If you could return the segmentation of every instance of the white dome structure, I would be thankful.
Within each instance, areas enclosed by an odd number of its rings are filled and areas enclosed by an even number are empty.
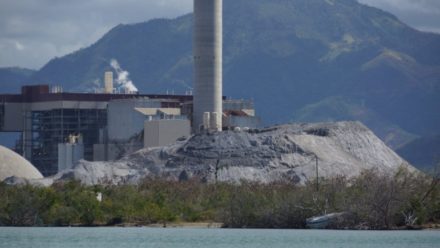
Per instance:
[[[0,182],[4,180],[9,177],[13,176],[26,179],[42,179],[43,177],[41,173],[29,162],[18,154],[11,150],[5,147],[0,146]]]

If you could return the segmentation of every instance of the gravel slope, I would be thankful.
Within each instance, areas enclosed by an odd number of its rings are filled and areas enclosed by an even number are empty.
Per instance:
[[[75,178],[88,185],[99,184],[115,184],[136,183],[148,176],[157,176],[173,180],[185,180],[196,177],[203,181],[212,182],[218,181],[237,182],[244,180],[256,181],[266,183],[277,181],[289,181],[297,183],[303,183],[316,177],[316,158],[318,162],[318,172],[320,177],[334,177],[340,175],[350,177],[359,175],[365,169],[376,169],[384,173],[392,173],[402,165],[414,170],[415,169],[388,147],[371,131],[360,122],[337,122],[335,123],[318,123],[285,125],[247,132],[234,132],[230,131],[218,133],[197,135],[169,146],[151,149],[144,149],[124,157],[121,161],[107,162],[94,162],[82,161],[72,170],[62,172],[51,178],[46,178],[42,183],[46,185],[53,181]]]

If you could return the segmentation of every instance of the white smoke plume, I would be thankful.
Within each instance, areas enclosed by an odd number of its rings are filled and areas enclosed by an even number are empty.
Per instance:
[[[122,69],[116,59],[112,59],[110,62],[111,67],[114,69],[117,75],[115,82],[117,84],[117,88],[127,93],[134,93],[138,92],[138,89],[130,79],[129,76],[129,72]]]

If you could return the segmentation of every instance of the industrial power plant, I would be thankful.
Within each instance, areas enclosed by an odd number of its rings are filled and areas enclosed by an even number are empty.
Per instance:
[[[72,168],[76,162],[82,159],[93,161],[109,161],[118,159],[128,153],[147,147],[155,147],[170,144],[183,137],[189,137],[191,133],[191,122],[193,118],[193,95],[156,95],[121,93],[73,93],[61,92],[57,86],[52,91],[48,85],[23,86],[21,94],[8,94],[0,95],[0,132],[19,132],[21,135],[15,146],[15,151],[27,159],[45,176],[56,174],[60,170]],[[251,128],[257,127],[259,120],[255,115],[253,102],[248,100],[236,100],[223,97],[221,103],[224,110],[221,116],[223,124],[221,129]],[[105,92],[110,92],[108,83]]]
[[[194,35],[193,39],[194,73],[194,95],[150,94],[140,94],[133,85],[121,91],[114,88],[114,71],[105,71],[103,88],[99,92],[91,93],[74,93],[64,92],[60,86],[39,85],[23,86],[20,94],[8,94],[0,95],[0,132],[17,132],[21,133],[14,150],[31,162],[44,176],[54,175],[59,171],[71,168],[81,159],[92,161],[110,161],[118,159],[129,153],[143,148],[163,146],[172,143],[181,138],[202,132],[215,132],[230,129],[257,128],[259,121],[255,114],[253,102],[249,100],[235,100],[224,97],[222,91],[222,0],[209,1],[201,0],[194,0]],[[118,74],[119,65],[114,66],[112,66]]]

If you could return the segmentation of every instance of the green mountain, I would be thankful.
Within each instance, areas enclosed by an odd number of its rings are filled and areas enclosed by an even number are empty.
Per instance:
[[[1,93],[16,93],[20,91],[20,87],[24,84],[28,84],[31,83],[30,78],[35,72],[34,70],[27,69],[15,67],[9,67],[7,68],[0,68],[0,81]]]
[[[387,12],[360,4],[353,0],[224,0],[224,94],[236,98],[252,98],[260,115],[266,124],[277,123],[302,119],[298,114],[307,115],[308,106],[315,104],[325,107],[325,100],[339,95],[345,99],[356,99],[356,103],[372,113],[367,116],[371,123],[384,123],[405,136],[440,134],[440,35],[418,31],[406,25]],[[173,19],[157,19],[143,23],[117,26],[91,46],[60,58],[53,59],[33,76],[33,81],[63,85],[67,89],[79,91],[89,90],[101,82],[104,71],[110,69],[110,59],[117,59],[123,68],[130,72],[131,78],[142,92],[164,92],[168,89],[180,93],[185,92],[192,83],[192,14]],[[410,141],[405,137],[395,147]],[[343,116],[354,116],[347,111]],[[389,133],[381,135],[384,140]]]
[[[398,149],[397,148],[397,152],[405,159],[412,164],[422,169],[426,170],[431,171],[435,168],[439,174],[440,164],[440,135],[436,135],[438,136],[422,137],[417,139],[413,141]]]

